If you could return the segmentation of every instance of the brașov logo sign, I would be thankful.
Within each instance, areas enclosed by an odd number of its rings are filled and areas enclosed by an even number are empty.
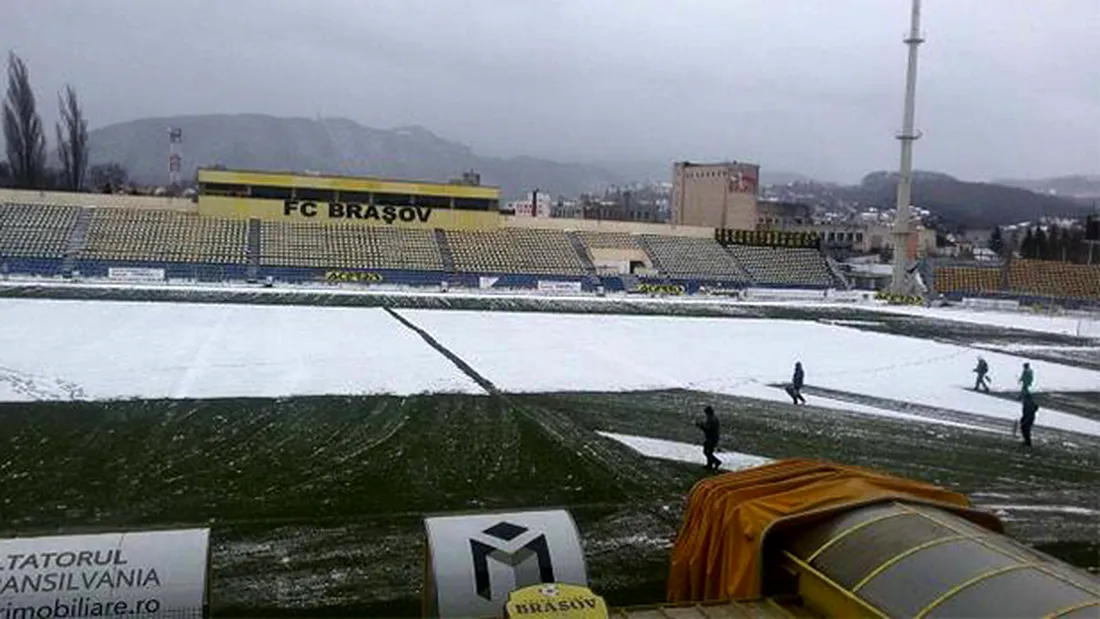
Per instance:
[[[364,220],[374,220],[388,224],[417,222],[425,223],[429,221],[433,209],[429,207],[382,205],[371,205],[349,202],[322,202],[286,200],[283,207],[283,217]]]

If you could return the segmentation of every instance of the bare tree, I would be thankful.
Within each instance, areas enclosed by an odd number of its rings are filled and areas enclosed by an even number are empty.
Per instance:
[[[36,111],[35,100],[29,81],[26,65],[17,55],[9,52],[7,96],[3,108],[3,125],[9,170],[15,186],[22,188],[36,188],[40,186],[44,176],[46,158],[45,151],[45,137],[43,133],[41,121]]]
[[[63,188],[73,191],[82,191],[88,160],[88,141],[87,123],[77,99],[76,91],[68,84],[63,94],[59,94],[60,119],[56,125],[58,155],[61,165],[61,184]]]
[[[111,162],[104,164],[97,164],[90,167],[89,174],[89,180],[95,191],[112,193],[128,183],[128,171],[116,162]]]

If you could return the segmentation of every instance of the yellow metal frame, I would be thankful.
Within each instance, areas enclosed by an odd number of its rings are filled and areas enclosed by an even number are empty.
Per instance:
[[[920,509],[915,509],[910,506],[899,504],[902,509],[919,515],[964,536],[997,553],[1024,563],[1034,563],[1035,569],[1055,579],[1063,582],[1092,595],[1100,595],[1100,589],[1092,589],[1086,585],[1068,578],[1051,569],[1044,564],[1034,562],[1031,557],[1013,552],[1006,548],[1003,548],[989,542],[987,536],[969,533]]]
[[[786,550],[781,553],[799,569],[798,588],[804,601],[813,601],[824,608],[820,609],[832,616],[842,617],[855,616],[869,616],[887,619],[888,615],[861,598],[855,595],[806,562]],[[810,576],[809,580],[802,576]]]
[[[785,617],[792,619],[795,619],[795,615],[794,615],[789,611],[773,599],[771,598],[767,598],[766,602],[768,606],[773,608],[779,613]]]
[[[963,535],[954,535],[936,539],[914,546],[899,553],[888,559],[874,569],[852,587],[852,593],[857,592],[870,581],[885,571],[905,558],[929,548],[955,541],[968,539],[968,537]]]
[[[919,611],[914,617],[914,619],[922,619],[938,606],[961,592],[987,580],[1002,574],[1025,569],[1034,568],[1037,563],[1020,563],[1001,567],[978,575],[966,580],[959,584],[949,589]]]
[[[1048,615],[1046,615],[1044,619],[1057,619],[1075,611],[1094,606],[1100,607],[1100,600],[1092,600],[1073,605],[1060,610]]]
[[[842,531],[826,541],[809,555],[805,560],[807,562],[812,562],[825,551],[836,543],[853,533],[873,524],[892,518],[905,515],[909,515],[912,513],[904,509],[904,511],[896,512],[879,516],[875,518],[858,523]],[[899,503],[889,503],[896,507],[902,507]]]
[[[485,186],[477,186],[409,180],[396,180],[365,177],[331,176],[256,171],[199,169],[198,180],[200,184],[207,183],[288,188],[306,188],[342,191],[374,192],[417,195],[433,195],[470,198],[499,199],[500,188]]]

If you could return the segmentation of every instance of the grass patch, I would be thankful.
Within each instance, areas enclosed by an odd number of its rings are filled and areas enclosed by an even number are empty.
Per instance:
[[[594,431],[603,430],[697,443],[700,437],[692,422],[705,402],[716,406],[725,431],[722,448],[773,457],[810,456],[873,467],[963,490],[1001,493],[998,501],[1082,503],[1100,483],[1100,440],[1075,436],[1076,448],[1043,443],[1032,453],[1018,451],[1010,438],[942,427],[688,391],[632,393],[456,395],[88,402],[0,404],[0,535],[197,525],[213,527],[212,598],[218,615],[257,616],[416,616],[420,608],[424,513],[561,506],[570,509],[583,535],[591,584],[614,605],[654,603],[663,597],[670,545],[678,529],[686,492],[704,473],[701,466],[647,459]],[[1041,541],[1060,556],[1081,565],[1089,564],[1088,520],[1063,518],[1052,528],[1049,516],[1026,514],[1009,525],[1023,539]]]

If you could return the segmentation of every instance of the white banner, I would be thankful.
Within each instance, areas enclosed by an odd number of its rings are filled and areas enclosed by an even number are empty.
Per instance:
[[[165,279],[165,270],[162,268],[119,267],[110,267],[108,270],[108,278],[112,280],[122,281],[139,282],[162,281]]]
[[[1015,311],[1020,309],[1020,304],[1018,300],[1006,299],[972,298],[963,298],[961,305],[966,308],[975,309],[994,310]]]
[[[545,281],[539,280],[537,284],[538,291],[553,292],[582,292],[582,282],[558,281]]]
[[[494,287],[500,278],[492,276],[479,276],[479,289],[488,289]]]
[[[163,616],[202,617],[207,591],[209,528],[165,531],[21,538],[0,540],[0,617],[7,619],[68,618],[124,616],[131,617],[159,617]]]
[[[849,303],[854,303],[871,302],[874,298],[874,292],[863,290],[842,290],[828,289],[825,294],[826,298],[831,301]]]
[[[809,300],[824,299],[828,296],[825,290],[807,289],[756,288],[745,288],[743,295],[746,299],[755,300]]]

